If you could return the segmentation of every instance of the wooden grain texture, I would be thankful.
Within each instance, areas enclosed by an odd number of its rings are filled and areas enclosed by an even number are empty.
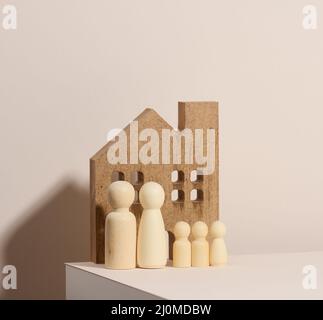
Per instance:
[[[204,176],[202,181],[191,182],[191,172],[199,166],[194,162],[190,164],[184,164],[184,141],[182,141],[182,164],[157,164],[120,164],[112,165],[107,160],[107,151],[114,142],[110,141],[97,152],[90,160],[90,181],[91,203],[91,253],[92,261],[98,263],[104,263],[104,237],[105,215],[113,209],[107,201],[107,188],[111,184],[113,173],[118,172],[122,173],[126,181],[132,182],[131,176],[135,172],[142,172],[143,180],[133,184],[136,191],[139,191],[143,183],[149,181],[155,181],[161,184],[165,191],[165,203],[161,210],[167,231],[172,232],[175,223],[181,219],[192,225],[196,221],[201,220],[209,224],[219,217],[218,180],[218,102],[179,102],[178,108],[179,130],[187,128],[194,129],[203,129],[214,128],[216,133],[216,148],[215,171],[210,175]],[[174,129],[152,109],[145,109],[137,118],[139,132],[146,128],[153,128],[158,132],[161,140],[162,134],[162,129]],[[130,210],[135,214],[138,226],[142,210],[139,202],[133,204]],[[196,189],[203,193],[203,199],[195,201],[190,200],[191,189]],[[181,171],[184,179],[175,183],[170,180],[173,170]],[[174,189],[180,190],[182,197],[177,201],[172,201],[171,194]],[[130,124],[124,129],[128,138],[128,160],[130,156],[129,140]],[[160,140],[159,147],[159,163],[162,163],[162,144]],[[139,150],[147,142],[138,142]],[[204,150],[206,150],[206,135],[204,141]],[[171,239],[170,244],[172,243],[173,236],[170,232]]]

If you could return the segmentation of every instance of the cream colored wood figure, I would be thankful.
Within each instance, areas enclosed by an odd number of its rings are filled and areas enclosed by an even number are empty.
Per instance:
[[[224,237],[226,233],[226,229],[225,225],[221,222],[220,221],[216,221],[214,222],[213,222],[210,228],[210,234],[213,240],[212,241],[210,249],[210,262],[211,266],[223,265],[227,263],[228,257],[227,251],[224,239],[222,238]]]
[[[125,181],[118,181],[111,184],[108,189],[108,200],[113,209],[113,211],[108,214],[106,218],[105,231],[105,264],[106,268],[115,269],[131,269],[136,267],[136,219],[133,213],[129,212],[129,208],[133,202],[135,197],[135,192],[133,186],[129,183]]]
[[[192,242],[192,267],[205,267],[209,266],[209,244],[207,240],[206,241],[206,237],[208,233],[208,229],[207,225],[203,222],[202,221],[198,221],[193,224],[192,229],[192,234],[194,239]]]
[[[143,212],[140,221],[138,232],[137,257],[138,266],[144,268],[160,268],[165,266],[167,261],[166,256],[166,246],[165,227],[160,208],[162,207],[165,198],[165,194],[162,186],[155,182],[147,182],[141,187],[139,194],[139,199],[143,208]]]
[[[174,230],[175,240],[173,246],[173,266],[176,267],[190,267],[191,265],[191,244],[189,240],[188,241],[188,237],[190,233],[190,228],[189,224],[183,221],[181,221],[176,223]]]

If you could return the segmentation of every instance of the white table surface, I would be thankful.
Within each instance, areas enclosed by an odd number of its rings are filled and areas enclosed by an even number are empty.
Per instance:
[[[66,285],[67,299],[208,299],[323,299],[323,252],[308,252],[306,253],[290,253],[251,255],[238,255],[229,257],[229,264],[223,267],[189,268],[184,269],[169,267],[157,269],[109,270],[100,265],[89,262],[81,263],[66,263]],[[306,275],[302,272],[305,265],[314,265],[317,272],[317,289],[307,290],[303,288],[303,280]]]

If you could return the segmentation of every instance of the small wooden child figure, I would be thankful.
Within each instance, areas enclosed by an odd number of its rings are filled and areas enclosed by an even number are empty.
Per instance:
[[[224,224],[220,221],[216,221],[212,223],[210,230],[210,234],[213,240],[212,241],[210,249],[210,262],[211,266],[223,265],[227,263],[228,258],[226,246],[223,237],[224,237],[226,232],[226,228]]]
[[[133,202],[135,197],[135,192],[133,186],[129,183],[125,181],[116,181],[111,184],[108,189],[108,200],[114,210],[107,215],[105,225],[105,264],[106,268],[115,269],[131,269],[136,267],[136,219],[133,213],[129,212],[129,208]]]
[[[174,231],[175,239],[173,246],[173,266],[176,267],[190,267],[191,265],[191,244],[189,240],[188,241],[188,237],[190,233],[190,228],[189,224],[183,221],[180,221],[175,224]]]
[[[209,266],[209,244],[206,238],[208,232],[208,228],[206,224],[202,221],[198,221],[193,224],[192,228],[192,232],[194,239],[192,242],[192,267],[205,267]]]

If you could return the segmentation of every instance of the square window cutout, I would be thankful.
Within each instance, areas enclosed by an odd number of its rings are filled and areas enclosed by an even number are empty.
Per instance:
[[[203,174],[201,170],[192,170],[190,176],[191,183],[192,182],[202,182],[203,180]]]
[[[199,189],[192,189],[190,195],[190,199],[191,201],[195,201],[198,202],[203,201],[203,191]]]
[[[180,170],[174,170],[173,172],[172,170],[171,177],[171,181],[174,183],[184,182],[184,172]]]
[[[125,176],[123,172],[116,171],[115,170],[112,174],[111,178],[112,182],[119,181],[123,181],[125,180]]]
[[[183,202],[184,200],[184,192],[185,191],[181,190],[174,189],[173,191],[172,189],[171,196],[171,200],[174,202]]]

